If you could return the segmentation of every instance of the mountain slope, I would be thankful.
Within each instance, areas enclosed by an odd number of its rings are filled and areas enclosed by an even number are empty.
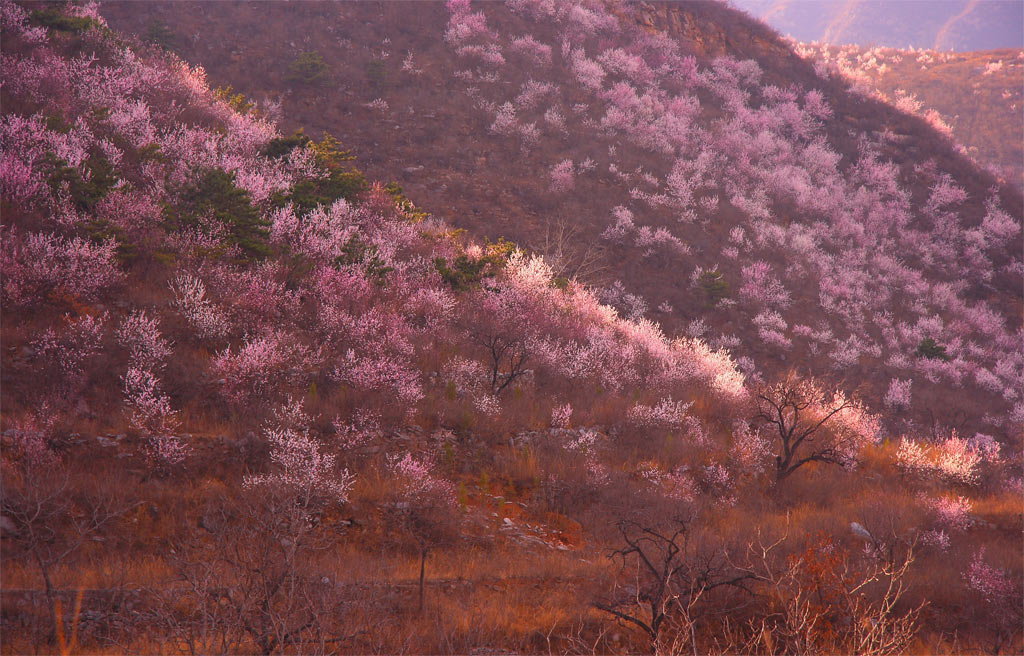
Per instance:
[[[461,217],[480,236],[494,235],[488,211],[537,207],[536,226],[505,225],[528,236],[557,211],[576,210],[529,253],[506,241],[475,239],[412,202],[396,185],[371,182],[336,139],[284,132],[270,116],[282,108],[208,85],[205,71],[109,27],[95,4],[21,4],[0,0],[0,335],[0,586],[0,630],[11,653],[790,653],[1014,651],[1022,645],[1020,422],[1003,381],[1019,375],[1019,357],[1005,342],[1002,270],[966,289],[935,282],[963,271],[983,277],[982,257],[1009,260],[1021,226],[989,200],[967,199],[938,166],[967,167],[956,181],[971,188],[988,180],[942,141],[933,161],[902,169],[875,161],[872,144],[833,122],[820,94],[758,83],[810,68],[758,26],[721,7],[662,12],[662,7],[514,2],[509,7],[449,2],[432,50],[403,58],[404,81],[336,127],[378,142],[364,156],[382,170],[415,176],[440,199],[472,194],[481,214]],[[827,325],[846,325],[850,335],[916,352],[888,365],[922,375],[889,381],[875,414],[858,395],[806,372],[837,363]],[[328,94],[348,60],[305,51],[279,70],[270,50],[254,61],[308,92]],[[585,283],[622,274],[631,286],[652,277],[691,304],[656,311],[696,336],[669,337],[625,285]],[[458,74],[434,117],[467,120],[428,131],[399,100],[441,98],[430,85],[457,57],[486,61]],[[765,57],[762,74],[751,61],[690,59],[654,28],[662,19],[703,54],[738,47]],[[409,150],[410,134],[430,137],[421,147],[469,145],[487,161],[432,154],[433,169],[390,157]],[[290,5],[301,23],[321,11],[368,12],[356,33],[395,25],[376,13],[391,5]],[[924,226],[978,250],[944,268]],[[951,423],[928,397],[990,408],[990,416]],[[397,74],[376,49],[358,78],[375,91]],[[534,82],[494,74],[498,38]],[[866,393],[878,353],[840,367]],[[417,35],[437,6],[404,5],[406,33]],[[891,325],[868,312],[907,305],[925,320]],[[203,5],[200,11],[272,13],[276,5]],[[640,50],[587,54],[594,42],[619,39]],[[872,120],[872,102],[859,101],[834,115]],[[943,397],[943,381],[963,369],[976,377]],[[863,149],[850,163],[825,148],[849,142]],[[566,36],[565,65],[541,41]],[[878,293],[877,270],[898,274],[884,299]],[[925,129],[919,120],[887,112],[897,126]],[[909,408],[933,411],[931,423],[913,422]],[[963,230],[951,204],[982,227]],[[812,334],[787,324],[813,314]],[[988,342],[956,342],[955,335],[974,331]],[[979,365],[1007,353],[986,379]],[[805,365],[804,347],[803,336],[820,349]],[[721,257],[722,273],[693,268]],[[627,76],[643,94],[606,81]],[[997,188],[1008,207],[1019,197]],[[732,321],[737,337],[716,333]]]
[[[982,165],[989,168],[999,177],[1024,189],[1024,129],[1022,121],[1021,89],[1024,85],[1024,57],[1018,49],[953,54],[930,50],[910,51],[888,48],[841,47],[818,44],[795,44],[798,52],[828,69],[846,76],[865,93],[875,93],[905,111],[929,117],[939,130],[948,131]]]
[[[145,11],[106,10],[113,23],[143,34],[154,25],[165,25],[187,59],[210,66],[211,75],[257,99],[280,95],[291,127],[331,131],[362,154],[361,164],[375,176],[400,180],[425,208],[480,236],[503,237],[538,248],[560,225],[572,227],[575,256],[603,249],[607,283],[621,279],[627,293],[611,288],[607,297],[640,309],[672,332],[693,331],[734,349],[752,375],[779,372],[796,360],[816,375],[846,380],[880,409],[892,380],[915,379],[914,424],[994,431],[1019,400],[1020,358],[1020,196],[977,169],[923,121],[848,91],[841,80],[823,80],[770,31],[727,7],[704,3],[641,3],[616,10],[624,24],[599,9],[555,10],[543,3],[521,2],[452,14],[439,4],[306,5],[148,5]],[[726,302],[711,309],[695,280],[716,266],[732,290]],[[324,79],[305,83],[288,71],[302,52],[317,52],[330,64]],[[948,362],[913,355],[928,336],[951,350]],[[246,25],[239,40],[217,29],[224,24]],[[773,285],[781,289],[774,301],[763,291]],[[971,394],[949,394],[950,386],[971,389]]]

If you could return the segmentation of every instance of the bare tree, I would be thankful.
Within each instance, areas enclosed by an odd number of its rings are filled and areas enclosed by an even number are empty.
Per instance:
[[[740,652],[773,654],[794,653],[852,653],[870,656],[887,656],[904,652],[914,638],[922,604],[902,609],[906,576],[914,559],[913,544],[898,539],[876,540],[862,554],[854,554],[825,536],[799,553],[782,556],[780,547],[787,540],[785,536],[767,545],[759,540],[749,546],[747,571],[757,581],[764,600],[764,611],[750,623],[746,641],[735,645]]]
[[[619,522],[619,530],[626,546],[613,552],[613,557],[620,559],[624,572],[628,566],[633,571],[631,584],[618,587],[610,598],[596,602],[595,607],[612,615],[619,621],[641,631],[648,638],[651,654],[676,653],[686,646],[697,653],[696,621],[705,613],[704,605],[715,590],[727,587],[746,590],[746,584],[753,574],[739,569],[731,564],[723,547],[701,543],[692,532],[689,520],[678,520],[670,529],[661,530],[628,521]]]
[[[554,278],[574,279],[593,283],[600,274],[607,268],[603,262],[603,249],[585,241],[585,237],[578,228],[563,218],[545,225],[544,234],[535,242],[530,245],[530,250],[542,256],[551,269]]]
[[[164,625],[190,653],[229,653],[238,646],[264,654],[295,650],[321,652],[347,637],[333,633],[327,620],[339,617],[340,603],[334,584],[317,566],[318,556],[338,543],[338,531],[324,523],[329,510],[347,502],[353,478],[347,470],[338,470],[334,455],[327,452],[309,430],[310,419],[299,401],[292,401],[278,409],[267,429],[272,471],[247,477],[232,499],[210,508],[167,556],[185,589],[177,603],[164,604],[161,610]]]
[[[239,501],[207,510],[197,524],[168,552],[168,560],[183,587],[173,589],[174,595],[163,594],[159,620],[188,654],[227,654],[242,649],[263,654],[281,653],[293,649],[322,654],[328,646],[346,638],[333,630],[333,621],[341,616],[340,600],[329,578],[316,565],[317,556],[337,543],[337,533],[321,523],[319,512],[298,502],[299,497],[284,490],[265,487],[241,492]]]
[[[88,540],[98,536],[115,520],[128,511],[131,506],[111,485],[90,485],[88,489],[77,486],[62,463],[55,461],[21,469],[5,476],[0,506],[4,515],[13,522],[15,529],[11,533],[13,549],[5,553],[6,558],[24,558],[36,565],[41,577],[51,620],[46,642],[53,644],[60,629],[57,608],[57,590],[52,577],[53,570],[74,556]]]
[[[509,331],[475,331],[470,334],[473,341],[486,349],[490,357],[490,383],[492,392],[496,395],[500,393],[514,381],[527,373],[526,365],[530,356],[524,338]]]
[[[780,482],[802,466],[810,462],[821,462],[849,466],[854,463],[862,447],[873,440],[877,431],[877,423],[858,402],[848,398],[840,392],[824,392],[811,381],[801,379],[792,373],[777,383],[761,386],[755,394],[757,418],[762,424],[769,426],[777,439],[779,450],[776,456],[776,477]]]
[[[394,458],[389,465],[395,479],[392,488],[392,502],[387,505],[391,519],[403,529],[401,533],[413,539],[420,557],[418,610],[422,612],[424,605],[424,592],[427,558],[430,551],[436,547],[454,542],[460,537],[455,489],[448,481],[432,472],[433,465],[429,459],[418,459],[407,453],[403,459]]]

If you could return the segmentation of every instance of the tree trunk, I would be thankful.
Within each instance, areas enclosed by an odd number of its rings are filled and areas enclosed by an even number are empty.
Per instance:
[[[44,583],[45,592],[51,620],[50,627],[47,637],[47,644],[52,645],[56,642],[57,626],[57,622],[63,619],[57,617],[56,604],[54,596],[54,592],[48,569],[38,552],[34,550],[32,550],[40,570]]]
[[[421,562],[419,582],[419,612],[422,613],[424,605],[424,592],[425,570],[425,561],[427,554],[427,548],[421,548]]]

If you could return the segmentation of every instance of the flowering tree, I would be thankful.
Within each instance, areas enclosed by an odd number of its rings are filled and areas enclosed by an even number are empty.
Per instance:
[[[777,383],[761,386],[755,394],[757,417],[776,436],[776,478],[781,482],[800,467],[810,462],[825,462],[849,468],[854,467],[861,448],[875,441],[879,429],[877,419],[868,414],[860,403],[848,398],[841,392],[826,393],[809,380],[803,380],[791,373]]]
[[[980,442],[960,438],[954,431],[950,437],[935,443],[923,443],[903,437],[895,455],[895,464],[906,475],[917,478],[935,478],[950,483],[965,485],[972,485],[980,482],[980,465],[987,458],[998,458],[998,449],[985,449]]]
[[[221,310],[207,296],[207,290],[202,280],[195,276],[185,273],[181,273],[168,284],[175,298],[174,303],[178,310],[182,313],[201,339],[219,338],[227,334],[230,328],[228,321]]]
[[[116,243],[112,240],[96,244],[89,240],[74,237],[69,239],[50,234],[33,233],[22,238],[13,231],[4,235],[0,258],[0,271],[3,275],[2,291],[4,299],[16,306],[31,306],[41,302],[54,292],[63,292],[84,301],[94,301],[101,291],[119,282],[123,277],[115,257]]]
[[[223,377],[223,394],[229,399],[240,404],[255,398],[276,393],[279,386],[302,378],[313,357],[310,348],[295,341],[294,337],[279,331],[248,339],[236,352],[226,349],[215,356],[211,364],[213,372]]]
[[[456,507],[456,494],[452,484],[434,473],[432,462],[406,453],[401,457],[395,456],[390,459],[389,466],[390,473],[396,478],[398,485],[397,489],[399,500],[393,506],[401,523],[416,541],[420,553],[419,610],[423,610],[425,571],[425,565],[428,553],[434,546],[452,540],[456,535],[452,521],[452,513]]]
[[[163,367],[166,359],[171,353],[171,344],[160,334],[158,318],[147,316],[144,311],[136,311],[124,319],[117,332],[119,342],[129,350],[132,366],[147,369],[154,371]]]
[[[551,190],[555,192],[563,192],[571,190],[575,185],[573,160],[567,159],[553,166],[550,173],[551,181]]]
[[[884,398],[884,402],[887,407],[901,409],[905,409],[910,407],[911,399],[911,390],[912,380],[901,380],[894,377],[890,383],[887,393]]]
[[[271,447],[271,460],[277,469],[271,473],[246,477],[245,485],[249,487],[261,487],[268,486],[288,491],[295,496],[303,507],[309,507],[317,500],[335,503],[345,503],[348,499],[348,493],[354,482],[354,478],[347,469],[337,473],[334,455],[324,452],[318,441],[309,434],[307,429],[280,428],[268,430],[266,434]]]
[[[975,553],[967,570],[963,575],[969,589],[983,601],[982,605],[985,611],[984,620],[992,633],[991,653],[999,653],[1004,646],[1013,644],[1014,637],[1021,632],[1024,616],[1022,601],[1024,597],[1019,580],[1015,582],[1006,571],[990,565],[985,559],[985,547],[981,546]]]
[[[47,328],[31,342],[31,347],[35,355],[35,362],[40,379],[42,392],[49,395],[44,402],[59,401],[69,404],[78,400],[88,377],[90,360],[99,353],[107,314],[99,317],[87,316],[75,318],[68,315],[63,318],[67,326],[59,333],[52,328]]]

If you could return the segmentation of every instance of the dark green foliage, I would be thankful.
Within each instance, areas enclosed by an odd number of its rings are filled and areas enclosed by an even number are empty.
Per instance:
[[[271,159],[281,159],[288,156],[295,148],[301,147],[311,143],[311,139],[303,134],[302,130],[301,130],[290,136],[277,138],[270,140],[261,152],[262,155]]]
[[[150,161],[161,162],[165,160],[161,147],[159,143],[153,142],[138,149],[138,157],[141,162]]]
[[[319,53],[315,51],[301,53],[289,66],[287,79],[291,81],[306,84],[319,84],[325,81],[329,73],[329,67]]]
[[[53,168],[48,178],[48,184],[57,192],[66,193],[76,209],[86,215],[86,220],[81,226],[81,235],[99,243],[112,239],[117,242],[117,255],[121,261],[127,263],[136,258],[138,254],[137,246],[127,241],[124,231],[105,220],[96,219],[94,212],[95,207],[113,188],[117,182],[112,165],[103,157],[91,156],[84,164],[90,173],[85,180],[77,168],[69,166],[66,161],[50,154],[43,161]]]
[[[479,284],[486,278],[494,277],[502,269],[508,258],[515,248],[514,243],[501,239],[496,244],[488,244],[483,255],[478,258],[473,258],[465,254],[459,255],[450,266],[445,258],[437,257],[434,261],[435,267],[446,284],[456,291],[466,291]]]
[[[49,165],[52,169],[48,177],[48,183],[55,193],[65,188],[78,211],[91,212],[99,201],[113,188],[117,181],[111,165],[105,158],[92,156],[84,163],[89,172],[88,180],[83,177],[77,168],[69,166],[67,162],[50,153],[44,159],[44,165]]]
[[[369,60],[366,66],[366,75],[368,83],[376,90],[381,90],[387,86],[387,71],[384,60],[376,58]]]
[[[698,278],[697,283],[704,295],[705,302],[708,307],[714,307],[722,300],[728,297],[730,289],[728,282],[724,279],[722,274],[716,270],[704,271]]]
[[[438,256],[434,261],[435,267],[440,274],[445,283],[449,285],[452,289],[458,291],[467,290],[477,284],[485,277],[493,276],[494,274],[486,271],[487,263],[482,259],[473,259],[466,255],[460,255],[454,261],[450,268],[446,259]]]
[[[211,219],[224,225],[228,233],[227,240],[229,244],[237,245],[247,257],[263,257],[271,253],[267,242],[269,221],[262,218],[257,208],[253,206],[249,193],[235,185],[235,175],[218,168],[193,170],[192,178],[177,194],[178,202],[165,208],[165,220],[170,230],[179,230],[185,227],[201,227],[205,219]]]
[[[157,45],[166,50],[173,49],[176,37],[167,24],[161,20],[155,19],[149,23],[146,29],[146,33],[145,40],[149,42]]]
[[[322,179],[300,181],[293,186],[290,195],[280,200],[292,202],[297,214],[305,215],[319,205],[329,206],[339,199],[353,201],[367,189],[369,185],[363,173],[357,169],[346,164],[354,158],[349,151],[341,148],[339,142],[330,135],[326,135],[321,142],[312,144],[317,164],[329,174]]]
[[[926,337],[919,344],[915,352],[917,357],[928,359],[936,359],[946,361],[951,359],[946,351],[946,347],[937,343],[932,337]]]
[[[50,130],[66,134],[70,132],[73,127],[65,121],[60,115],[54,114],[46,115],[46,127]]]
[[[378,249],[375,245],[364,242],[357,236],[353,236],[344,244],[341,255],[335,259],[334,263],[336,267],[347,265],[357,265],[361,267],[368,278],[372,280],[377,284],[383,286],[385,282],[386,275],[393,270],[393,267],[387,266],[381,258]]]
[[[388,193],[397,202],[407,201],[409,199],[404,195],[404,191],[400,184],[394,181],[390,181],[384,187],[384,191]]]
[[[317,163],[327,169],[331,170],[342,168],[346,162],[354,161],[355,157],[350,150],[342,148],[341,143],[330,134],[325,134],[321,141],[313,144],[313,148]]]
[[[43,27],[53,31],[74,34],[81,34],[92,28],[102,27],[94,18],[70,16],[65,14],[57,8],[48,8],[33,11],[28,18],[31,24]]]
[[[369,187],[365,177],[360,171],[354,169],[350,171],[334,171],[327,178],[320,180],[304,180],[293,185],[292,192],[288,198],[293,203],[296,213],[300,215],[306,214],[319,205],[329,206],[339,199],[343,199],[351,201],[355,199]]]
[[[117,243],[116,256],[122,264],[130,264],[139,257],[140,253],[138,244],[129,241],[123,229],[106,220],[93,217],[84,224],[86,236],[93,241],[102,242],[113,240]]]
[[[385,185],[384,190],[394,199],[395,205],[399,210],[403,212],[410,221],[418,222],[427,218],[428,214],[416,208],[412,201],[407,198],[402,187],[396,182],[392,181]]]
[[[256,103],[248,99],[244,94],[235,92],[230,85],[225,88],[217,88],[214,92],[217,98],[229,105],[233,110],[243,115],[248,114],[255,109]]]

